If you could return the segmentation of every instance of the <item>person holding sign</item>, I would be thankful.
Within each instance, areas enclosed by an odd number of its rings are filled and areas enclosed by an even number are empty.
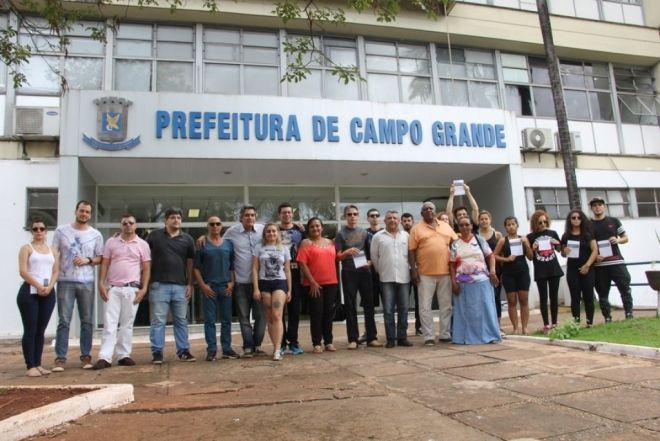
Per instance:
[[[559,264],[555,250],[559,251],[560,243],[559,237],[556,231],[549,229],[551,221],[550,216],[543,210],[538,210],[533,213],[530,222],[531,233],[527,235],[527,239],[531,246],[526,253],[528,259],[533,260],[534,276],[539,292],[541,313],[544,324],[544,332],[548,333],[551,327],[556,328],[558,312],[558,293],[559,283],[563,272]],[[550,299],[551,326],[548,318],[548,295]]]
[[[598,243],[599,255],[594,265],[596,282],[595,287],[598,294],[601,310],[606,322],[611,322],[611,313],[610,304],[608,299],[611,283],[615,283],[620,293],[625,313],[626,319],[633,318],[633,302],[630,285],[631,278],[619,249],[619,245],[627,243],[629,239],[619,219],[605,215],[606,207],[604,199],[598,196],[591,199],[589,204],[593,214],[592,223],[595,239]]]
[[[531,248],[527,238],[518,235],[518,221],[516,217],[510,216],[503,221],[507,235],[500,238],[497,243],[494,252],[496,261],[500,263],[502,272],[501,279],[507,298],[508,312],[513,328],[513,334],[518,333],[520,323],[522,335],[527,334],[527,327],[529,319],[528,293],[531,282],[528,267],[525,256]],[[518,320],[517,307],[518,302],[520,306],[520,322]]]
[[[592,266],[596,259],[598,252],[590,222],[585,214],[580,210],[571,210],[567,216],[564,233],[561,239],[561,255],[567,258],[567,272],[566,276],[571,298],[571,313],[576,322],[580,323],[580,305],[581,297],[584,302],[586,317],[586,327],[592,327],[594,311],[593,291],[595,282],[595,273]]]

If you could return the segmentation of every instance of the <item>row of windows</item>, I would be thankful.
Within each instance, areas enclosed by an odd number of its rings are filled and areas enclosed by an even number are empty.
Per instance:
[[[606,201],[609,215],[616,217],[660,217],[660,189],[583,189],[580,194],[583,207],[588,207],[588,201],[597,196],[601,197]],[[528,188],[526,193],[528,210],[530,214],[536,209],[543,209],[554,219],[564,219],[570,210],[568,194],[566,188]]]
[[[310,77],[298,83],[281,84],[281,48],[280,33],[203,27],[201,42],[195,43],[195,27],[128,23],[120,25],[113,46],[113,90],[164,91],[265,95],[341,99],[366,99],[378,101],[512,109],[519,116],[555,117],[547,65],[544,59],[531,56],[465,48],[449,48],[435,45],[365,40],[364,59],[358,56],[361,39],[316,37],[314,44],[326,57],[309,56]],[[628,66],[611,66],[606,63],[561,60],[560,67],[568,116],[571,120],[615,121],[614,106],[618,106],[621,122],[635,124],[658,124],[658,103],[651,69]],[[85,30],[95,23],[81,23],[71,31],[67,57],[60,53],[56,38],[35,36],[22,25],[18,41],[39,49],[43,56],[33,56],[23,70],[28,82],[17,93],[35,95],[58,94],[61,86],[57,73],[62,72],[70,89],[103,89],[105,47],[87,36]],[[332,74],[331,63],[358,67],[366,80],[366,90],[361,90],[361,82],[342,83]],[[195,52],[201,50],[201,88],[195,84]],[[306,38],[290,34],[287,39]]]

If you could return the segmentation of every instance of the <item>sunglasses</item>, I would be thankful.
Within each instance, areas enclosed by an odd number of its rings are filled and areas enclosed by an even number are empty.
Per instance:
[[[537,222],[537,225],[547,225],[548,223],[548,221],[546,220],[541,220]]]
[[[350,213],[346,213],[346,216],[358,216],[358,213],[352,212],[348,212]]]
[[[46,228],[44,227],[32,227],[32,232],[42,232],[46,231]]]
[[[122,222],[121,225],[125,226],[129,225],[133,225],[136,223],[133,221],[124,221],[126,222]]]
[[[570,219],[573,220],[581,220],[581,217],[579,216],[571,216]]]
[[[380,214],[370,214],[369,217],[380,217]]]
[[[210,222],[209,221],[208,226],[214,227],[217,227],[222,225],[221,222]]]

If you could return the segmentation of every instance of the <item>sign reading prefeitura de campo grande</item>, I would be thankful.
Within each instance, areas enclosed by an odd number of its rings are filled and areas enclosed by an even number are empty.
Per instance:
[[[351,158],[367,151],[369,155],[382,153],[385,161],[394,148],[400,161],[402,152],[412,155],[409,160],[423,152],[427,155],[434,152],[451,153],[460,163],[470,157],[488,155],[485,161],[505,162],[511,150],[518,151],[515,114],[497,109],[462,108],[426,105],[277,97],[125,92],[116,96],[105,96],[97,91],[71,91],[65,98],[64,111],[68,113],[64,136],[75,137],[79,156],[97,156],[102,152],[131,156],[217,157],[248,158],[279,150],[279,156],[293,158],[333,156],[327,159]]]

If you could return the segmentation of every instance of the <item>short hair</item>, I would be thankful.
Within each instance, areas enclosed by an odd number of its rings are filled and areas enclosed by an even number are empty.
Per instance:
[[[77,211],[81,205],[85,205],[90,206],[91,209],[93,209],[93,205],[92,203],[88,201],[83,199],[84,200],[79,200],[76,205],[75,210]]]
[[[293,211],[293,208],[291,204],[287,202],[284,202],[279,205],[277,209],[278,214],[280,213],[283,208],[292,208]]]
[[[390,214],[397,214],[397,215],[399,214],[397,210],[391,209],[392,210],[387,210],[385,214],[385,218],[386,217]]]
[[[506,227],[507,222],[511,220],[513,220],[516,224],[518,227],[519,225],[518,219],[514,216],[507,216],[504,220],[504,221],[503,225]]]
[[[183,214],[181,209],[177,207],[170,207],[164,212],[165,219],[168,219],[170,216],[177,215],[181,216],[183,219]]]
[[[350,209],[354,209],[359,212],[359,211],[358,207],[352,204],[348,204],[350,205],[346,205],[343,210],[343,214],[346,215],[346,212]]]
[[[126,212],[122,214],[120,218],[121,219],[132,217],[133,219],[137,220],[136,218],[133,214],[129,212]]]
[[[401,219],[408,218],[414,219],[413,215],[411,213],[407,212],[406,212],[401,215]]]
[[[254,210],[256,215],[256,209],[254,206],[250,205],[245,205],[241,207],[239,216],[241,220],[247,210]]]
[[[214,217],[216,217],[222,221],[221,217],[217,214],[211,214],[207,216],[207,221]]]
[[[465,210],[469,217],[470,212],[466,206],[460,206],[453,209],[452,213],[455,219],[456,219],[458,211]]]
[[[370,214],[370,213],[375,212],[380,213],[380,210],[379,210],[375,208],[372,208],[367,211],[367,216],[371,215]]]

